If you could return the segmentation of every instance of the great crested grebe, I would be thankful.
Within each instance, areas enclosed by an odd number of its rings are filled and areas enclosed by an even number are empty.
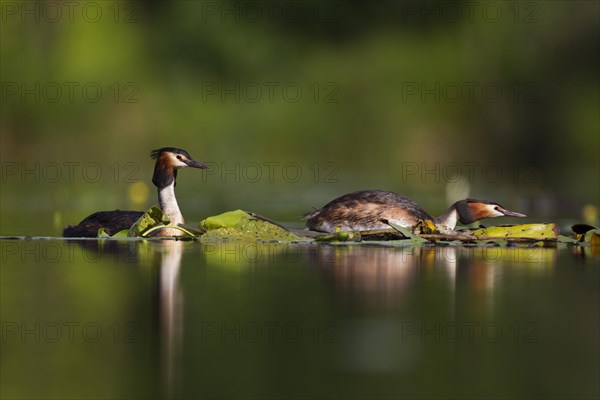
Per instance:
[[[495,202],[470,199],[460,200],[455,203],[443,214],[435,218],[431,216],[416,203],[410,199],[392,192],[377,190],[367,190],[354,192],[338,197],[321,208],[305,215],[307,229],[331,233],[337,230],[346,231],[360,231],[384,229],[390,229],[389,225],[384,222],[386,220],[394,224],[404,227],[413,227],[421,220],[432,220],[438,228],[454,229],[458,221],[466,225],[485,218],[504,216],[525,217],[526,215],[507,210]]]
[[[184,220],[177,203],[175,192],[177,170],[188,167],[204,169],[209,167],[192,159],[187,151],[177,148],[167,147],[151,151],[151,157],[156,160],[152,182],[157,188],[159,205],[164,214],[168,216],[172,225],[183,224]],[[107,234],[112,235],[122,230],[128,229],[145,213],[140,211],[126,211],[116,210],[114,211],[101,211],[88,216],[77,225],[66,227],[63,232],[63,237],[97,237],[99,227],[103,228]],[[156,236],[179,236],[183,234],[179,229],[159,229]]]

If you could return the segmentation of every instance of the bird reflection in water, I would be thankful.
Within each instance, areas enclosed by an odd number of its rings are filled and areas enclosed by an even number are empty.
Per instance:
[[[396,303],[407,295],[409,289],[417,279],[420,269],[429,269],[433,268],[435,261],[433,253],[424,247],[407,247],[397,248],[373,246],[333,246],[321,245],[309,249],[308,256],[311,262],[319,266],[319,268],[338,290],[358,295],[359,301],[374,305],[382,303]]]
[[[336,288],[343,292],[352,295],[345,298],[366,305],[384,305],[396,307],[400,306],[413,295],[416,289],[427,292],[429,288],[435,288],[436,296],[445,293],[448,305],[452,310],[456,291],[467,292],[473,295],[483,294],[483,302],[474,306],[488,308],[492,305],[492,291],[501,279],[503,274],[513,266],[534,274],[551,267],[556,263],[557,249],[547,248],[468,247],[460,246],[419,246],[391,247],[360,245],[345,246],[323,245],[309,249],[308,256],[311,262],[315,263]]]
[[[181,367],[183,328],[183,295],[179,282],[179,276],[182,256],[185,242],[177,240],[164,240],[152,243],[161,256],[157,283],[159,323],[161,354],[161,372],[164,393],[167,398],[175,397],[175,388],[181,386]]]

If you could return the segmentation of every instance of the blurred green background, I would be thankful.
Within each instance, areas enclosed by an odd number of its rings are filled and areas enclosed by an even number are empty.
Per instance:
[[[300,227],[302,214],[348,191],[385,188],[410,196],[434,215],[443,212],[453,200],[468,196],[494,200],[537,221],[598,223],[600,167],[599,2],[591,1],[496,2],[212,1],[94,2],[0,1],[0,235],[60,235],[61,229],[97,210],[145,209],[156,203],[149,150],[165,146],[181,147],[212,169],[180,171],[176,193],[188,225],[225,210],[242,208]],[[2,240],[2,394],[9,397],[112,398],[178,397],[277,398],[287,397],[598,398],[598,273],[596,248],[404,248],[300,246],[287,255],[286,246],[259,245],[264,258],[250,259],[244,246],[232,242],[214,246],[178,241],[112,241]],[[339,334],[335,343],[280,343],[202,343],[204,322],[295,322],[308,332],[317,324],[333,323]],[[406,321],[499,323],[505,332],[502,342],[400,342],[401,328]],[[35,329],[72,322],[99,324],[105,331],[101,341],[36,340]],[[514,327],[539,327],[539,335],[530,343],[514,340]],[[133,322],[137,338],[132,343],[112,337]]]
[[[596,222],[599,199],[599,3],[586,1],[518,2],[242,2],[190,1],[57,3],[1,1],[1,139],[2,181],[0,234],[58,235],[62,227],[100,209],[144,209],[157,202],[150,182],[152,167],[149,150],[168,145],[187,149],[193,157],[214,167],[209,172],[185,171],[178,176],[178,199],[189,224],[228,209],[242,208],[299,225],[300,215],[345,192],[362,189],[388,189],[410,196],[435,215],[443,211],[451,200],[468,195],[497,201],[536,220],[569,219]]]

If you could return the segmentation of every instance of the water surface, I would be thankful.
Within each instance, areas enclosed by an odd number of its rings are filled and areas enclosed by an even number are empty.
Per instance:
[[[2,398],[395,398],[593,398],[599,395],[600,356],[599,339],[599,253],[593,248],[400,247],[230,243],[202,244],[196,241],[77,241],[51,240],[1,240]]]

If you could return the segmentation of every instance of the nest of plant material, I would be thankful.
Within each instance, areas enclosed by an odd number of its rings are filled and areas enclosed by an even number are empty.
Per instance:
[[[600,229],[589,225],[579,224],[572,227],[571,237],[561,235],[558,226],[553,223],[544,223],[494,226],[474,228],[440,229],[431,221],[427,220],[420,221],[415,227],[405,228],[386,221],[391,229],[355,232],[340,231],[333,233],[325,233],[287,228],[269,219],[253,213],[240,210],[231,211],[207,218],[194,228],[178,225],[171,225],[169,220],[157,206],[151,208],[128,230],[109,236],[101,228],[98,233],[98,238],[140,238],[154,236],[166,227],[181,230],[184,238],[199,238],[203,241],[233,241],[290,242],[363,242],[393,245],[418,245],[423,244],[456,245],[513,245],[522,243],[532,245],[549,245],[560,243],[600,245]]]

